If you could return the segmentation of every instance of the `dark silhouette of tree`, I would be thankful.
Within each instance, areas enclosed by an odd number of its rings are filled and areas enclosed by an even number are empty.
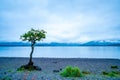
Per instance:
[[[45,34],[47,33],[44,30],[35,30],[35,29],[31,29],[31,30],[23,34],[23,35],[20,36],[20,39],[22,39],[23,41],[27,41],[31,43],[31,49],[32,49],[30,54],[29,63],[26,65],[24,66],[24,68],[30,68],[30,67],[35,67],[33,66],[32,56],[34,51],[34,47],[37,41],[41,41],[46,38],[46,35]],[[22,67],[23,67],[23,66]]]

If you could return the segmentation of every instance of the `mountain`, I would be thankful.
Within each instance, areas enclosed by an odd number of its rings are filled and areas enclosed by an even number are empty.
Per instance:
[[[84,46],[120,46],[120,40],[98,40],[96,41],[90,41],[86,43],[84,43]]]
[[[61,43],[53,42],[51,43],[36,43],[36,46],[80,46],[80,44],[78,43]],[[27,42],[0,42],[0,46],[30,46],[31,44]]]
[[[30,46],[30,43],[20,42],[0,42],[0,46]]]
[[[84,43],[59,43],[55,42],[49,43],[37,43],[36,46],[120,46],[120,40],[99,40],[95,41],[91,41]],[[26,42],[0,42],[0,46],[30,46],[30,43]]]

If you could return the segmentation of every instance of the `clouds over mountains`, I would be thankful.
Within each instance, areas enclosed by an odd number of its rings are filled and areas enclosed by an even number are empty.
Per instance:
[[[119,17],[120,11],[120,7],[119,5],[120,1],[118,0],[92,0],[45,0],[25,0],[24,2],[20,0],[1,0],[0,3],[1,3],[0,8],[0,22],[1,20],[0,27],[0,40],[13,40],[11,41],[19,40],[19,36],[31,28],[41,29],[45,29],[47,32],[47,40],[46,38],[45,42],[77,42],[93,40],[106,39],[120,39],[120,34],[119,36],[120,28],[120,15]]]

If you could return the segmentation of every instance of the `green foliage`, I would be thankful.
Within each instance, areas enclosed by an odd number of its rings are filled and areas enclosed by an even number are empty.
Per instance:
[[[46,38],[45,32],[46,33],[44,30],[38,30],[32,29],[26,33],[22,35],[21,36],[20,38],[24,41],[28,41],[33,43],[34,42],[39,41],[45,38]]]
[[[111,66],[112,69],[118,69],[118,66]]]
[[[114,65],[111,66],[111,69],[113,69],[114,71],[106,72],[104,71],[102,72],[103,75],[105,75],[105,76],[109,76],[109,77],[120,77],[120,71],[116,71],[116,69],[118,69],[118,66]],[[114,70],[115,69],[115,70]]]
[[[120,77],[120,72],[119,71],[115,71],[107,72],[103,71],[105,72],[102,72],[103,75],[113,77]]]
[[[84,75],[79,71],[81,70],[77,67],[68,66],[63,70],[62,71],[60,74],[61,76],[66,77],[82,77]]]
[[[13,80],[8,76],[4,76],[2,80]]]
[[[108,72],[103,71],[102,74],[104,75],[108,75]]]
[[[120,71],[112,71],[112,73],[120,75]]]
[[[21,72],[26,70],[31,71],[36,70],[35,67],[36,66],[28,65],[22,65],[21,67],[16,70],[19,72]]]
[[[12,70],[8,70],[8,72],[12,72]]]
[[[109,72],[108,76],[112,77],[116,77],[116,74],[112,73],[114,72]]]
[[[21,72],[25,70],[25,68],[23,67],[21,67],[16,70],[19,72]]]

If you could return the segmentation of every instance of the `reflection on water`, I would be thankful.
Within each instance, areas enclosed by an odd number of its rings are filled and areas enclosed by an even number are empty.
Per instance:
[[[120,60],[120,47],[35,47],[35,51],[34,52],[33,57],[51,57],[66,58],[119,58]],[[29,57],[29,52],[30,54],[31,49],[30,47],[0,47],[0,57]]]

